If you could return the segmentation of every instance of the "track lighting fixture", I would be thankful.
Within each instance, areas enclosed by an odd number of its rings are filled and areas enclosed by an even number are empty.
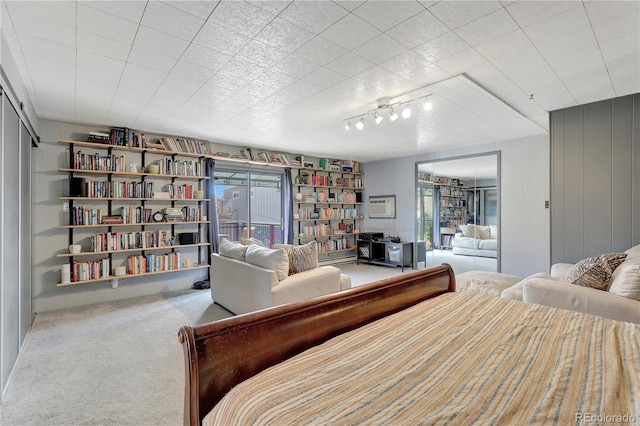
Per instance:
[[[377,107],[364,113],[352,116],[344,119],[346,131],[351,128],[351,120],[357,120],[355,125],[358,130],[363,130],[366,116],[372,116],[376,124],[380,124],[384,120],[384,116],[380,112],[384,109],[388,109],[389,118],[392,122],[398,119],[399,115],[397,110],[400,110],[403,118],[407,119],[411,117],[412,111],[410,102],[424,99],[425,102],[423,106],[425,111],[430,111],[433,107],[432,103],[429,100],[433,93],[427,95],[423,95],[407,100],[400,100],[396,102],[391,102],[391,98],[381,98],[377,99]]]

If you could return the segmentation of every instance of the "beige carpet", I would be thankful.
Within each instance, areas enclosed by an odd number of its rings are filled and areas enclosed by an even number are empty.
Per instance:
[[[227,317],[231,314],[219,305],[211,304],[210,290],[188,290],[180,292],[139,298],[38,314],[20,356],[8,389],[2,402],[0,424],[4,426],[55,425],[73,426],[78,425],[182,425],[184,385],[184,370],[182,348],[177,339],[178,328],[187,324],[196,325]],[[354,287],[400,274],[401,268],[368,265],[342,264],[337,266],[351,276]]]

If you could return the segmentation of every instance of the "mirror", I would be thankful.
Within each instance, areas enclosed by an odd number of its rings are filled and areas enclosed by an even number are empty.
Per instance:
[[[449,262],[456,274],[474,270],[491,271],[496,272],[500,271],[500,186],[500,152],[451,158],[416,163],[416,250],[417,267],[430,267]]]

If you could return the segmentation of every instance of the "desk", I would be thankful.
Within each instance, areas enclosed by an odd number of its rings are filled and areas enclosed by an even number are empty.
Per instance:
[[[396,243],[384,241],[357,240],[357,247],[356,262],[358,265],[361,261],[371,264],[397,267],[401,266],[403,272],[405,266],[413,266],[413,242],[402,242]]]

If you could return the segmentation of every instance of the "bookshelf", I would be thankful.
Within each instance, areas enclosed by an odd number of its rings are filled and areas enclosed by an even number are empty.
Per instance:
[[[293,185],[294,201],[294,226],[297,230],[294,240],[294,244],[304,244],[314,240],[318,242],[319,256],[320,260],[333,257],[344,257],[355,256],[356,244],[356,237],[358,233],[358,223],[363,219],[362,212],[362,193],[364,189],[363,178],[364,173],[360,171],[360,164],[352,161],[320,159],[320,167],[303,167],[299,169]]]
[[[79,253],[64,252],[55,255],[68,264],[69,276],[57,283],[58,287],[109,281],[116,287],[119,280],[158,274],[209,268],[208,254],[210,243],[206,241],[206,229],[210,222],[205,219],[208,199],[203,197],[205,183],[211,178],[204,174],[204,159],[211,157],[193,146],[193,153],[183,147],[173,150],[148,148],[108,143],[59,140],[59,144],[68,146],[68,165],[57,170],[69,175],[68,195],[57,198],[68,204],[67,222],[56,227],[68,231],[68,245],[82,245]],[[179,244],[179,233],[197,234],[197,241],[187,244]]]

